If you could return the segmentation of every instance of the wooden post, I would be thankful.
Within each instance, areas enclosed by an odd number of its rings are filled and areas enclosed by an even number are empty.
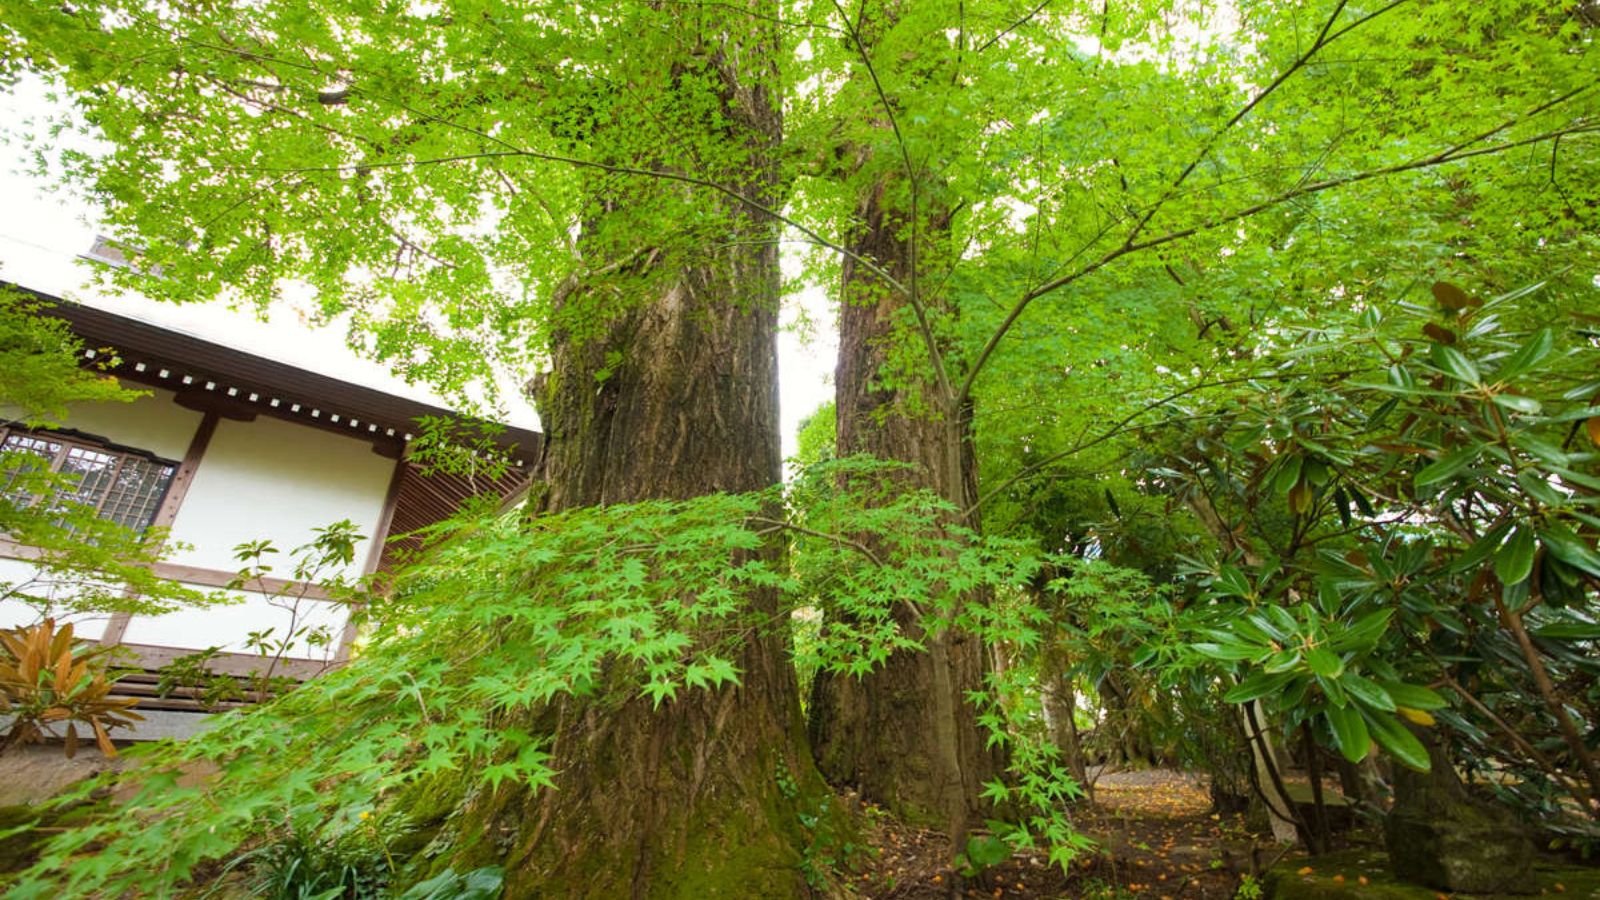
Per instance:
[[[207,411],[203,414],[184,456],[168,487],[162,503],[151,524],[152,528],[170,528],[174,522],[188,489],[192,483],[207,447],[216,429],[220,417],[216,411]],[[113,614],[101,639],[101,645],[108,646],[121,643],[132,617],[131,613],[119,612]],[[165,536],[161,536],[160,543],[165,543]]]
[[[381,563],[385,546],[391,527],[408,463],[408,453],[402,453],[396,461],[378,522],[375,526],[362,574],[368,576],[374,574]],[[349,612],[334,659],[336,664],[349,660],[352,645],[358,632],[354,616],[364,607],[354,604]]]

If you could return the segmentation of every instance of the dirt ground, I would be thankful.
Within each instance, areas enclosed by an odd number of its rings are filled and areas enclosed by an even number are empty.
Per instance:
[[[1085,806],[1074,819],[1079,830],[1096,840],[1097,849],[1074,862],[1068,874],[1047,862],[1042,852],[1021,852],[997,868],[964,882],[947,864],[947,842],[935,832],[905,827],[885,818],[876,822],[868,839],[875,852],[851,885],[862,897],[886,900],[926,900],[955,897],[1032,898],[1104,898],[1108,900],[1222,900],[1233,897],[1242,874],[1250,871],[1251,852],[1268,844],[1246,830],[1241,816],[1214,816],[1204,784],[1193,776],[1167,769],[1102,774],[1096,785],[1094,806]]]

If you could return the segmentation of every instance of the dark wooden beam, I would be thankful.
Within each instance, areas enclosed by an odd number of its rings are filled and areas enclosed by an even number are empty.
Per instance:
[[[259,411],[247,403],[210,391],[198,390],[190,388],[175,392],[173,400],[178,406],[204,413],[213,413],[222,418],[244,422],[254,421]]]
[[[152,528],[170,529],[189,488],[193,481],[219,420],[219,414],[214,411],[206,411],[197,427],[184,456],[167,488],[166,493],[151,524]],[[127,630],[132,617],[128,612],[114,613],[101,639],[102,645],[112,645],[120,643]],[[165,531],[160,540],[165,543]]]

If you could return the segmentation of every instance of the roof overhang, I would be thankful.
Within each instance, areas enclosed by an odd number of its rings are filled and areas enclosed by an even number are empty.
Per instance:
[[[16,285],[0,282],[41,302],[41,313],[63,320],[84,342],[91,359],[107,348],[115,351],[119,361],[105,371],[125,381],[174,391],[181,406],[213,410],[226,417],[246,419],[264,415],[369,441],[380,454],[399,459],[418,430],[417,419],[429,417],[465,422],[471,419],[443,408],[291,366],[275,360],[94,307],[68,301]],[[538,459],[543,435],[529,429],[506,426],[494,439],[524,471]]]

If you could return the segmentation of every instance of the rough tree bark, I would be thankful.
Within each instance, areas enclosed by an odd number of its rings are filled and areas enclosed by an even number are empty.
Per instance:
[[[1042,690],[1044,698],[1044,712],[1052,743],[1061,750],[1069,772],[1084,790],[1092,802],[1094,795],[1094,783],[1088,776],[1088,769],[1075,719],[1077,695],[1074,680],[1069,672],[1070,663],[1060,645],[1059,639],[1053,639],[1044,651],[1044,665]]]
[[[822,791],[805,742],[784,617],[772,592],[758,592],[746,598],[751,629],[737,657],[741,685],[721,690],[686,689],[657,709],[635,693],[631,699],[570,699],[541,712],[532,728],[552,737],[554,790],[506,790],[470,805],[464,827],[494,844],[494,852],[466,853],[461,859],[495,859],[507,867],[507,896],[637,897],[804,896],[800,805]],[[767,488],[780,477],[775,338],[780,279],[776,221],[711,190],[693,188],[695,200],[727,216],[726,230],[714,247],[612,249],[608,258],[586,260],[588,272],[606,268],[610,284],[624,277],[645,296],[606,323],[600,336],[556,335],[550,375],[533,386],[546,435],[547,510]],[[720,77],[728,140],[740,143],[742,180],[729,188],[772,204],[780,193],[775,155],[780,125],[771,54],[776,44],[712,35],[703,39],[696,77]],[[584,303],[593,286],[576,277],[562,288],[560,304]]]
[[[966,692],[982,688],[987,658],[978,639],[954,629],[927,636],[911,609],[901,606],[893,613],[904,633],[926,640],[926,652],[897,651],[882,667],[859,679],[823,673],[814,682],[810,705],[810,735],[821,771],[834,784],[855,787],[865,799],[882,804],[904,818],[943,826],[958,844],[981,810],[981,785],[996,774],[999,761],[988,752]],[[906,298],[849,257],[843,263],[839,354],[835,377],[838,453],[864,454],[914,465],[903,477],[907,487],[929,489],[962,510],[969,507],[976,492],[972,447],[961,416],[948,409],[931,378],[916,386],[888,387],[881,379],[894,341],[905,339]],[[949,214],[922,212],[917,247],[913,243],[907,215],[892,196],[895,181],[884,177],[865,187],[857,208],[858,233],[849,249],[904,283],[909,282],[914,258],[923,266],[948,233]],[[910,402],[913,389],[921,403]]]
[[[507,860],[512,896],[525,889],[541,896],[782,896],[804,892],[793,831],[797,812],[779,788],[778,775],[809,771],[793,672],[788,663],[785,632],[774,622],[745,641],[739,659],[742,686],[720,691],[690,690],[656,710],[642,697],[608,710],[583,701],[566,702],[548,716],[557,785],[502,810],[498,820],[519,832]],[[729,273],[687,269],[652,303],[613,326],[609,339],[581,348],[565,346],[554,357],[561,377],[548,387],[540,407],[548,430],[550,509],[760,489],[779,477],[773,354],[775,255],[763,250],[764,258],[728,259]],[[593,377],[607,349],[626,345],[627,359],[597,391]],[[758,620],[775,620],[778,599],[769,592],[749,597],[748,612]]]

